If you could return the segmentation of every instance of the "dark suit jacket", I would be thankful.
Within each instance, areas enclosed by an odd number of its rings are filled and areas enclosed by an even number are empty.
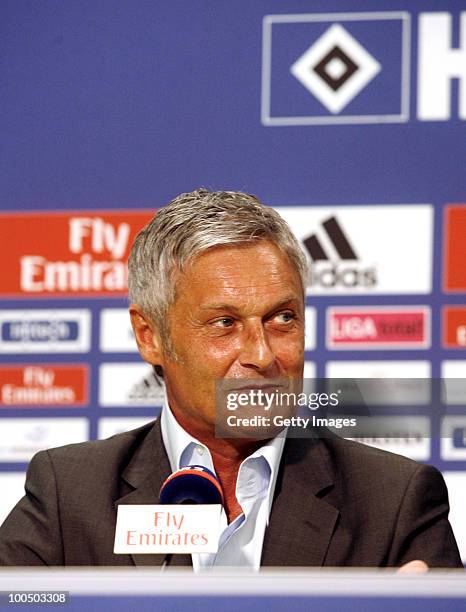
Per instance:
[[[414,559],[423,559],[432,567],[463,567],[447,516],[449,510],[447,492],[442,476],[435,468],[418,464],[405,458],[331,436],[320,439],[287,439],[279,471],[269,525],[265,534],[261,565],[288,566],[397,566]],[[0,529],[0,565],[107,565],[111,566],[162,565],[163,555],[116,555],[112,552],[118,504],[157,504],[160,486],[171,470],[162,441],[159,421],[140,428],[105,440],[66,446],[38,453],[31,461],[27,475],[26,494],[13,510]],[[174,555],[171,565],[191,565],[190,555]]]

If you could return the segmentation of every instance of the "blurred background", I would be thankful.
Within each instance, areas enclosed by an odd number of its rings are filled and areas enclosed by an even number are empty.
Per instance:
[[[466,377],[466,9],[456,0],[360,0],[350,3],[339,0],[254,0],[107,0],[3,0],[0,9],[0,244],[2,259],[0,288],[0,523],[21,495],[28,461],[39,449],[111,435],[141,425],[157,416],[164,390],[137,354],[127,315],[125,264],[134,234],[173,196],[199,187],[250,192],[281,212],[302,242],[311,262],[306,328],[306,375],[312,377],[446,378],[462,382]],[[393,407],[400,424],[398,436],[367,441],[437,466],[444,473],[450,492],[453,527],[466,561],[466,418],[464,387],[456,385],[449,394],[431,395],[435,410],[424,416],[417,405],[415,413],[429,425],[430,438],[407,436],[401,423],[411,406]]]

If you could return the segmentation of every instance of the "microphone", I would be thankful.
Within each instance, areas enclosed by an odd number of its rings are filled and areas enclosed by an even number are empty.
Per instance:
[[[196,465],[191,465],[180,469],[171,474],[164,482],[160,490],[159,498],[160,504],[219,504],[223,506],[224,499],[222,489],[219,481],[213,472],[204,466]]]
[[[197,465],[191,465],[180,469],[171,474],[162,484],[159,495],[159,500],[160,504],[219,504],[223,506],[223,492],[219,481],[213,472],[203,466]],[[162,571],[171,564],[173,556],[172,552],[165,555],[161,568]]]

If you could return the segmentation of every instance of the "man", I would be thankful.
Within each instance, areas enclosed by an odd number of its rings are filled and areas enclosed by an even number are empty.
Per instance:
[[[175,198],[137,235],[129,261],[130,315],[141,356],[164,378],[167,399],[160,419],[153,424],[108,439],[39,452],[30,463],[25,495],[0,529],[0,564],[14,565],[162,565],[162,555],[114,555],[113,542],[118,504],[156,504],[161,484],[170,472],[190,464],[201,464],[215,471],[226,499],[218,554],[174,555],[171,564],[201,567],[229,565],[257,568],[261,565],[320,566],[400,566],[419,559],[434,567],[462,567],[449,522],[447,491],[441,475],[434,468],[335,437],[297,439],[278,435],[268,439],[215,437],[215,380],[248,381],[249,388],[263,389],[277,380],[301,380],[304,360],[304,314],[307,264],[298,242],[280,216],[251,196],[241,193],[200,190]]]

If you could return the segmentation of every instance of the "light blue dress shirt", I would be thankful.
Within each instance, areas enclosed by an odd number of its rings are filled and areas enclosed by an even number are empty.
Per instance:
[[[247,567],[258,570],[260,566],[265,529],[268,524],[278,470],[284,445],[286,431],[282,433],[254,452],[241,463],[238,473],[236,487],[236,498],[244,512],[229,524],[224,510],[222,508],[219,547],[217,553],[192,553],[193,570],[197,572],[205,568],[221,566]],[[161,430],[163,440],[172,471],[191,465],[201,465],[215,472],[210,451],[206,446],[194,438],[179,425],[169,407],[166,397],[161,416]]]

